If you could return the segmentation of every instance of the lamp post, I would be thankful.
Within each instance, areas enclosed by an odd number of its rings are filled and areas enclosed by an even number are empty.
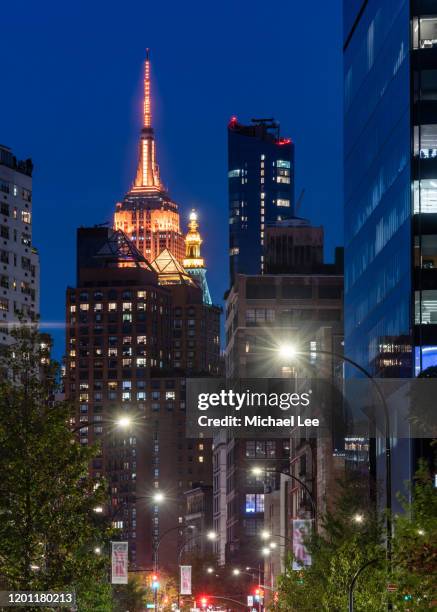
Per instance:
[[[373,559],[368,561],[359,568],[355,573],[353,577],[349,586],[348,597],[348,612],[354,612],[354,588],[357,580],[361,573],[369,566],[378,562],[378,559]]]
[[[264,568],[261,568],[261,562],[257,568],[252,567],[248,566],[245,567],[245,571],[240,570],[239,568],[235,568],[232,572],[234,576],[237,576],[243,574],[250,576],[252,580],[255,580],[254,575],[255,572],[258,572],[258,587],[261,587],[261,584],[265,582],[264,575]],[[258,610],[261,611],[261,603],[259,599],[258,604]],[[261,582],[261,572],[263,575],[263,579]]]
[[[275,470],[272,470],[272,472],[279,475],[283,474],[289,477],[294,481],[298,483],[304,489],[308,496],[311,503],[313,516],[315,522],[316,522],[317,514],[316,503],[312,494],[308,487],[302,480],[291,473],[290,470]],[[255,476],[260,475],[264,472],[265,474],[265,470],[258,466],[254,466],[251,470]]]
[[[317,349],[313,351],[306,351],[297,349],[292,345],[286,344],[279,347],[279,353],[284,358],[291,359],[301,356],[309,358],[315,354],[324,355],[343,362],[349,364],[366,377],[372,384],[380,400],[383,410],[385,422],[385,455],[386,477],[385,481],[386,505],[386,554],[390,572],[391,567],[392,551],[392,527],[391,523],[392,501],[392,496],[391,473],[392,475],[391,460],[390,423],[389,412],[385,397],[377,381],[368,370],[347,356],[329,350]]]
[[[180,569],[183,552],[188,545],[198,539],[203,537],[204,534],[197,534],[188,539],[183,542],[178,552],[178,568],[179,572],[178,579],[178,596],[177,600],[178,604],[178,611],[180,608],[180,592],[181,588],[180,573]],[[216,540],[217,534],[213,531],[208,531],[206,535],[208,540],[212,541]]]
[[[168,529],[161,534],[158,540],[154,543],[153,548],[153,569],[154,573],[158,573],[158,558],[159,548],[161,543],[166,536],[173,531],[191,528],[195,528],[193,525],[186,525],[181,527],[179,525]],[[157,587],[154,590],[154,600],[155,612],[157,609],[158,604],[157,599],[158,594],[157,591]],[[164,497],[162,493],[157,493],[154,497],[154,501],[163,501]],[[159,496],[159,500],[155,499]]]
[[[261,537],[263,540],[267,540],[271,538],[277,538],[282,539],[288,543],[288,544],[292,544],[292,540],[289,538],[283,535],[277,534],[271,534],[270,532],[264,531],[262,532],[261,533]]]

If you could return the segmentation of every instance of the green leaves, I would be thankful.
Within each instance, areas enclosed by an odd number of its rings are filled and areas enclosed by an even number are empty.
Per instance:
[[[88,466],[97,449],[80,446],[71,434],[68,424],[72,414],[71,407],[67,402],[54,400],[58,392],[56,367],[47,356],[47,339],[43,339],[34,328],[22,325],[14,333],[14,345],[1,354],[0,407],[0,530],[0,576],[8,588],[30,590],[60,589],[75,584],[80,596],[82,584],[107,589],[107,557],[94,555],[95,545],[103,546],[107,537],[106,526],[96,524],[93,508],[105,502],[105,486],[95,487],[96,483],[89,478]]]
[[[355,572],[371,559],[380,559],[380,563],[369,565],[360,575],[355,586],[355,610],[363,612],[369,610],[377,612],[386,610],[389,596],[395,610],[432,610],[437,604],[436,582],[437,570],[437,492],[434,487],[426,463],[421,463],[409,496],[403,498],[404,512],[393,518],[393,532],[392,547],[393,551],[392,568],[390,573],[385,559],[384,528],[370,504],[365,502],[368,498],[359,480],[348,479],[343,483],[339,483],[339,495],[335,507],[322,518],[320,532],[308,540],[307,546],[312,555],[312,566],[300,572],[292,571],[292,558],[288,558],[286,571],[278,580],[279,600],[275,610],[285,612],[318,610],[329,612],[342,612],[347,609],[348,589]],[[389,595],[387,591],[388,581],[396,586],[395,592]],[[352,520],[358,510],[363,518],[359,523]]]

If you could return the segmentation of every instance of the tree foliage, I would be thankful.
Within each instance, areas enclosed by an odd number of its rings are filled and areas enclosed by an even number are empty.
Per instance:
[[[14,343],[1,354],[0,405],[0,575],[2,583],[9,589],[44,590],[74,587],[84,600],[81,610],[110,610],[107,582],[108,576],[107,557],[94,554],[94,546],[103,546],[108,534],[104,525],[96,523],[93,509],[105,501],[105,483],[92,480],[88,473],[88,466],[97,449],[79,445],[70,431],[71,407],[67,402],[57,399],[57,366],[49,359],[41,337],[35,328],[21,325],[13,333]],[[86,604],[88,590],[93,591],[95,601],[102,599],[100,607]],[[101,584],[101,598],[97,593]]]
[[[374,558],[384,558],[382,543],[382,530],[380,521],[368,501],[368,496],[360,479],[351,477],[347,481],[338,484],[340,490],[337,503],[334,511],[329,511],[319,519],[319,533],[311,536],[306,543],[312,557],[312,565],[300,571],[292,570],[292,557],[287,560],[285,573],[278,580],[278,597],[277,610],[290,612],[295,611],[317,610],[329,612],[343,612],[347,607],[348,586],[355,572],[367,561]],[[369,570],[363,579],[356,587],[356,610],[371,610],[377,612],[384,609],[383,583],[380,569]],[[361,518],[361,522],[356,521],[357,516]]]
[[[393,563],[393,581],[398,585],[398,589],[396,598],[399,609],[418,610],[425,610],[437,605],[437,492],[433,485],[432,479],[427,466],[425,462],[421,462],[415,477],[414,486],[409,488],[409,499],[405,496],[400,496],[404,511],[394,518]]]
[[[129,576],[128,585],[117,585],[114,589],[114,612],[138,612],[144,610],[145,606],[148,601],[153,602],[153,593],[143,582],[140,576]]]
[[[426,463],[421,463],[409,498],[403,497],[404,513],[393,517],[392,564],[387,564],[383,522],[373,511],[369,503],[364,507],[365,496],[358,481],[350,479],[341,485],[341,492],[334,512],[328,512],[321,520],[321,531],[306,542],[312,557],[312,565],[300,571],[291,570],[293,558],[287,559],[285,573],[278,578],[278,601],[275,609],[282,612],[319,610],[329,612],[342,612],[347,609],[348,593],[353,576],[366,562],[376,560],[358,576],[354,591],[356,612],[372,611],[377,612],[386,610],[389,597],[394,610],[426,610],[436,609],[437,599],[435,588],[437,581],[437,492],[434,487]],[[393,583],[397,590],[389,595],[387,591],[387,583]],[[359,512],[363,520],[359,523],[353,520]]]

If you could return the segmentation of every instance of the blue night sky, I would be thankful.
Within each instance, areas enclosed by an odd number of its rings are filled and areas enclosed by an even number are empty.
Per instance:
[[[18,158],[32,157],[35,165],[33,190],[34,242],[41,255],[41,315],[56,338],[55,356],[63,355],[63,330],[53,328],[53,323],[63,324],[65,287],[75,283],[75,228],[112,220],[115,202],[122,198],[134,177],[138,135],[141,123],[142,66],[146,46],[151,48],[154,123],[161,175],[173,198],[180,204],[183,227],[188,211],[195,206],[199,211],[213,301],[220,303],[228,282],[226,128],[231,114],[243,122],[255,116],[275,117],[281,124],[281,134],[292,137],[296,147],[296,198],[304,187],[306,192],[299,214],[325,226],[327,260],[332,260],[334,245],[342,243],[342,101],[341,0],[269,3],[255,0],[204,2],[92,1],[63,2],[23,0],[2,5],[0,142],[11,147]]]

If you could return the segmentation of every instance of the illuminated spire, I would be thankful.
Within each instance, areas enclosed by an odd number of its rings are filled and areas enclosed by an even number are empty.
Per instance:
[[[160,191],[164,190],[160,180],[159,169],[156,159],[156,155],[154,135],[152,124],[151,101],[150,61],[149,56],[149,50],[147,48],[144,72],[144,88],[143,111],[143,126],[141,135],[138,166],[133,188],[133,191]]]
[[[145,68],[144,81],[144,96],[143,115],[144,113],[143,122],[143,128],[152,128],[151,119],[151,101],[150,78],[150,67],[149,50],[147,47],[146,52]]]
[[[199,226],[197,212],[193,209],[190,214],[188,226],[189,230],[185,237],[186,249],[186,256],[183,261],[183,265],[186,271],[195,279],[202,290],[204,303],[208,304],[212,303],[208,286],[206,279],[206,270],[204,258],[201,255],[201,249],[202,239],[198,230]]]

